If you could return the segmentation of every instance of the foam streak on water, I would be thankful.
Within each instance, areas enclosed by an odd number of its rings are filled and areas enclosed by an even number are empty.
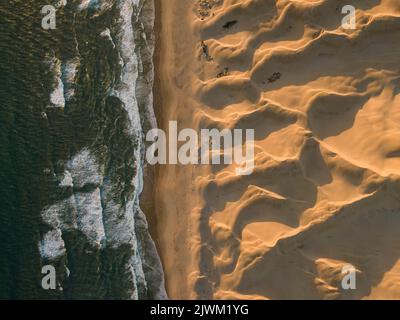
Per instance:
[[[57,176],[58,186],[67,196],[43,209],[42,218],[49,228],[39,243],[39,248],[44,264],[50,262],[65,261],[64,271],[69,273],[67,278],[73,278],[74,272],[67,258],[70,249],[66,239],[68,234],[77,234],[83,236],[91,250],[109,252],[127,251],[131,256],[124,261],[125,277],[120,282],[132,281],[127,290],[131,299],[146,297],[166,299],[162,268],[153,242],[149,234],[145,217],[140,208],[139,197],[143,187],[143,176],[142,163],[144,148],[142,123],[155,125],[154,114],[152,107],[152,92],[153,68],[145,68],[142,63],[151,63],[151,58],[139,56],[147,46],[146,54],[153,53],[153,42],[147,43],[146,33],[151,35],[154,16],[154,6],[151,0],[130,0],[96,1],[82,1],[76,12],[87,12],[88,20],[102,15],[110,9],[119,13],[116,25],[105,26],[98,34],[100,38],[109,43],[116,53],[121,68],[119,76],[110,87],[106,88],[110,98],[116,99],[124,110],[128,120],[123,131],[130,137],[133,148],[115,150],[107,157],[102,154],[98,155],[98,151],[90,146],[85,147],[71,155],[70,159],[64,164],[64,173]],[[75,103],[74,98],[79,99],[76,82],[86,61],[74,58],[63,61],[54,58],[50,66],[54,72],[56,85],[49,99],[52,105],[63,108],[70,103]],[[134,160],[133,165],[135,169],[130,181],[125,182],[123,191],[120,183],[127,177],[119,176],[117,180],[111,173],[119,169],[111,166],[116,162],[102,159],[119,157],[118,153],[124,154],[131,149],[130,158]],[[134,29],[138,24],[142,30]],[[141,51],[136,47],[140,42]],[[123,193],[125,189],[133,191]],[[82,48],[81,43],[76,48]]]

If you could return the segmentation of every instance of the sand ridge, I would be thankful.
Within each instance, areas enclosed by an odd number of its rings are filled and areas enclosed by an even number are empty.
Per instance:
[[[237,176],[233,165],[205,166],[160,166],[156,177],[157,237],[165,270],[168,294],[171,298],[230,299],[400,299],[400,244],[397,237],[400,224],[400,60],[400,2],[393,0],[365,0],[351,1],[356,8],[357,30],[343,30],[341,9],[349,1],[333,0],[211,0],[204,7],[204,1],[172,0],[160,5],[160,38],[158,67],[159,125],[166,130],[169,120],[177,120],[180,128],[255,129],[255,170],[250,176]],[[349,263],[357,269],[357,290],[344,290],[340,285],[341,269]]]

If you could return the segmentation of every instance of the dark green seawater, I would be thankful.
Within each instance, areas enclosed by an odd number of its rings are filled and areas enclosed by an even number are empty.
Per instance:
[[[159,261],[147,232],[145,222],[134,204],[138,197],[138,185],[132,182],[140,174],[137,153],[142,137],[136,133],[150,126],[147,116],[149,105],[147,99],[137,100],[141,129],[132,132],[129,111],[132,106],[112,92],[122,87],[123,67],[127,63],[121,49],[124,40],[121,19],[121,9],[125,1],[101,1],[109,6],[78,9],[82,1],[70,1],[56,10],[56,30],[44,30],[41,25],[43,16],[40,9],[51,2],[39,0],[1,0],[0,5],[0,243],[0,299],[150,299],[163,296],[163,281]],[[139,15],[152,9],[148,1],[140,1],[142,7],[133,6],[132,20],[134,53],[142,59],[134,69],[140,81],[148,84],[148,92],[141,91],[142,98],[151,93],[151,52],[145,39],[151,39],[150,31]],[[100,209],[105,235],[98,244],[86,232],[91,226],[84,223],[91,213],[91,207],[85,208],[86,203]],[[50,230],[58,230],[64,247],[60,254],[42,255],[38,245]],[[86,174],[85,160],[78,171],[70,161],[83,150],[90,154],[98,169],[99,180],[79,177]],[[57,290],[42,289],[42,265],[52,264],[57,270]],[[56,64],[61,65],[65,103],[63,107],[54,105],[50,96],[58,88]],[[76,62],[76,71],[72,81],[66,80],[67,74],[62,68],[71,61]],[[42,216],[51,205],[56,209],[51,214],[59,223],[53,225]],[[68,170],[72,172],[73,184],[61,185],[63,177]],[[130,236],[123,240],[114,240],[127,230]],[[110,32],[110,38],[101,33],[107,28]],[[74,93],[66,99],[68,89]],[[138,223],[130,225],[131,217]],[[94,197],[100,194],[102,199]]]

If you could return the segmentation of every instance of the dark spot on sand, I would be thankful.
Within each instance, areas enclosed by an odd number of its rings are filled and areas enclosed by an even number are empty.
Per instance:
[[[213,59],[209,54],[208,46],[206,45],[204,41],[201,41],[201,46],[203,54],[203,55],[207,61],[212,61]]]
[[[237,20],[234,20],[226,22],[223,26],[224,29],[229,29],[236,24],[237,24],[238,21]]]
[[[221,72],[217,74],[217,78],[222,78],[220,77],[227,76],[229,73],[229,68],[225,67]]]
[[[280,79],[281,77],[281,73],[279,72],[274,72],[271,77],[268,78],[268,83],[272,83]]]

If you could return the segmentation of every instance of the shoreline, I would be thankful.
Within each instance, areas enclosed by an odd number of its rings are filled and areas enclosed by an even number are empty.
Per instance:
[[[146,163],[144,167],[144,184],[142,193],[140,199],[140,203],[144,213],[145,213],[149,226],[149,231],[155,243],[158,251],[159,247],[157,237],[157,224],[155,212],[155,190],[156,175],[158,170],[157,166],[151,166]],[[158,128],[161,115],[159,110],[160,98],[158,93],[160,85],[159,75],[157,71],[159,63],[159,42],[161,26],[161,22],[159,16],[161,8],[161,0],[153,0],[155,9],[154,31],[155,41],[155,47],[153,57],[154,72],[153,95],[153,110],[156,118],[157,126]]]
[[[155,195],[156,184],[157,178],[158,166],[153,166],[146,164],[144,168],[143,176],[144,180],[143,190],[140,197],[140,204],[147,220],[149,232],[156,246],[158,254],[163,265],[162,255],[160,253],[160,248],[157,229],[158,224],[157,221],[157,216],[155,210],[156,206]],[[160,43],[161,21],[160,13],[162,4],[160,0],[154,0],[155,17],[154,24],[155,47],[153,57],[154,72],[153,95],[153,108],[157,123],[157,127],[159,127],[159,123],[162,118],[162,114],[160,111],[160,107],[161,99],[159,95],[160,81],[159,74],[157,70],[160,63]],[[165,278],[165,271],[164,276]]]

